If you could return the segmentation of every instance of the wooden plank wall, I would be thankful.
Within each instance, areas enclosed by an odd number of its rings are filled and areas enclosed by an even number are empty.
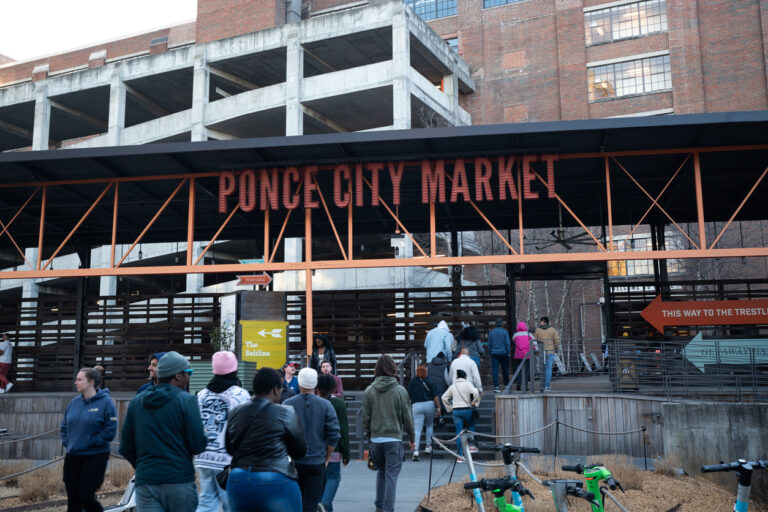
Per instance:
[[[0,428],[8,429],[8,436],[0,438],[0,459],[24,459],[49,460],[64,454],[58,431],[67,406],[76,393],[12,393],[7,395],[0,395]],[[119,441],[119,432],[129,402],[135,395],[131,393],[114,393],[112,397],[118,410],[119,424],[117,437],[115,441]],[[55,433],[31,440],[19,442],[10,442],[56,429]],[[113,446],[115,454],[117,446]]]
[[[497,435],[506,436],[530,433],[556,421],[569,424],[589,432],[580,431],[561,424],[530,435],[506,438],[504,442],[541,448],[543,453],[554,454],[557,447],[557,454],[586,455],[616,453],[642,457],[645,442],[648,458],[663,454],[662,418],[661,409],[665,399],[619,395],[535,395],[531,396],[496,396],[496,415]],[[624,435],[606,435],[593,432],[623,432],[637,429],[646,426],[646,437],[639,433]]]

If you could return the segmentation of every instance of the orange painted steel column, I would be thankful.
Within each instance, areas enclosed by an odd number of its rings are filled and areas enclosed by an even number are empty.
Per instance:
[[[188,210],[187,241],[186,263],[189,267],[192,263],[194,249],[194,234],[195,212],[196,201],[195,178],[191,177],[189,183]]]
[[[700,156],[698,152],[694,152],[694,174],[695,178],[696,200],[697,214],[699,234],[699,249],[706,249],[706,239],[705,224],[703,204],[703,198],[700,163]]]
[[[609,245],[608,247],[609,251],[613,250],[613,235],[612,212],[612,200],[610,178],[610,162],[608,157],[605,157],[604,161],[605,165],[606,196],[607,198],[608,221],[609,239]]]
[[[521,180],[521,173],[518,165],[517,180],[518,209],[519,225],[519,245],[520,255],[524,255],[524,239],[523,218],[523,214]]]
[[[349,194],[350,199],[348,207],[348,249],[347,254],[350,261],[353,259],[353,191],[352,180],[349,180],[348,186]]]
[[[44,225],[46,209],[47,191],[47,185],[43,185],[43,189],[41,205],[41,209],[39,229],[38,245],[38,249],[36,269],[40,271],[41,267],[43,248]]]
[[[312,282],[312,270],[306,267],[305,274],[305,306],[306,346],[306,366],[309,366],[313,345],[313,305]],[[312,261],[312,240],[311,217],[312,210],[305,207],[305,261],[308,263]]]
[[[115,183],[115,190],[113,204],[112,234],[111,240],[110,261],[110,267],[114,267],[115,261],[116,240],[117,224],[118,211],[119,191],[119,183]]]
[[[430,257],[436,257],[436,227],[435,210],[435,206],[434,201],[430,201]]]
[[[269,261],[270,257],[270,236],[269,213],[269,208],[266,208],[264,212],[264,246],[263,244],[264,252],[263,259],[265,263]]]

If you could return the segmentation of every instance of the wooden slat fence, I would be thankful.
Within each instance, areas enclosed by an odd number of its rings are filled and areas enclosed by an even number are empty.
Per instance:
[[[662,404],[666,400],[657,398],[616,395],[535,395],[531,396],[496,396],[496,415],[497,435],[518,435],[535,431],[554,422],[560,422],[559,427],[555,425],[534,434],[507,439],[506,442],[541,448],[542,453],[555,454],[555,442],[557,437],[557,454],[582,455],[621,453],[637,457],[644,456],[643,444],[646,443],[646,455],[652,457],[663,454],[662,417]],[[599,432],[617,433],[635,430],[646,426],[646,436],[640,432],[624,435],[606,435]],[[583,429],[579,430],[567,427],[564,423]]]

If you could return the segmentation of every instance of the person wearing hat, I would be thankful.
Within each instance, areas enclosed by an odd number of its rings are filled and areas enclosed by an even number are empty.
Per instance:
[[[138,394],[146,390],[152,386],[157,386],[157,377],[156,372],[159,360],[167,353],[165,352],[159,352],[154,354],[150,357],[150,361],[147,369],[149,372],[149,380],[151,381],[144,384],[138,388],[137,393]]]
[[[160,358],[156,372],[158,384],[135,396],[129,404],[122,429],[119,453],[128,460],[135,469],[135,498],[138,511],[193,512],[197,509],[198,498],[193,461],[194,455],[202,453],[208,444],[196,398],[186,391],[192,371],[188,360],[178,352],[170,351]]]
[[[324,489],[324,472],[340,438],[340,425],[335,411],[331,403],[315,394],[318,381],[317,371],[311,368],[303,368],[298,375],[298,382],[300,394],[287,400],[284,405],[293,407],[303,428],[307,447],[307,451],[305,456],[295,461],[302,498],[302,512],[316,512]]]
[[[299,365],[295,362],[287,361],[283,367],[283,373],[284,377],[285,385],[293,390],[295,394],[299,394],[299,387],[298,380],[295,376]]]
[[[238,361],[234,353],[227,351],[219,351],[212,355],[212,367],[213,377],[206,387],[197,394],[198,403],[205,433],[208,441],[205,451],[195,457],[195,466],[198,470],[200,486],[199,504],[196,512],[217,512],[220,506],[224,512],[229,512],[230,508],[225,490],[220,487],[215,477],[220,472],[231,462],[231,457],[225,450],[225,435],[229,412],[239,405],[250,401],[250,394],[240,386],[240,382],[237,376]]]

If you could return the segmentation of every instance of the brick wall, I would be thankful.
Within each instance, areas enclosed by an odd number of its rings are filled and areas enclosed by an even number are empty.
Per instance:
[[[285,23],[286,0],[198,0],[198,8],[196,32],[196,42],[201,43],[275,27]]]
[[[52,56],[0,67],[0,85],[31,78],[33,69],[37,66],[48,63],[50,67],[49,74],[68,69],[83,66],[88,67],[89,57],[93,52],[106,49],[107,59],[112,59],[141,52],[148,52],[152,39],[163,37],[168,37],[169,47],[194,41],[194,22],[173,27],[162,29],[128,38],[114,41]]]

